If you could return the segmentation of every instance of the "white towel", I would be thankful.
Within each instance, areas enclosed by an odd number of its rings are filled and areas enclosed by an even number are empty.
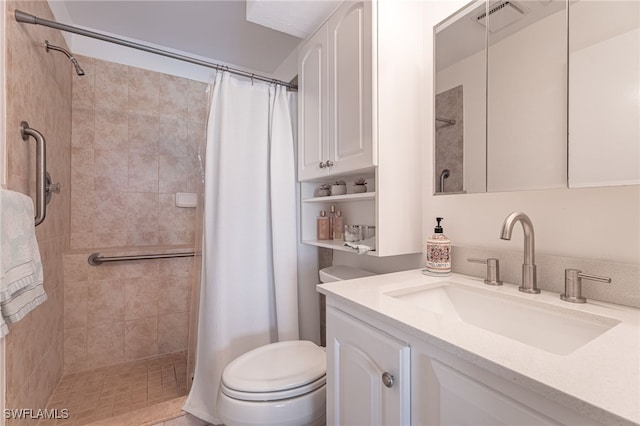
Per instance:
[[[357,250],[358,254],[365,254],[371,251],[375,251],[375,236],[358,242],[345,242],[344,245],[353,249]]]
[[[20,193],[0,188],[0,337],[4,336],[8,331],[7,323],[13,323],[23,318],[27,313],[46,300],[47,297],[43,287],[43,275],[41,259],[35,234],[33,210],[33,203],[30,197]]]

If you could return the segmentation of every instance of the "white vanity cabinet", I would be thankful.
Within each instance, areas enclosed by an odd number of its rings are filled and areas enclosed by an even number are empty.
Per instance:
[[[327,310],[327,411],[327,425],[404,425],[410,423],[410,349],[407,344],[360,321],[336,309],[331,308]]]
[[[422,133],[423,40],[422,3],[389,0],[345,1],[332,15],[299,49],[298,60],[298,178],[301,182],[301,195],[303,199],[301,232],[303,243],[346,250],[341,242],[316,241],[316,220],[321,209],[327,210],[330,204],[339,203],[336,208],[343,210],[345,224],[376,226],[376,250],[370,255],[389,256],[421,252],[422,232],[422,147],[424,140]],[[349,194],[324,200],[316,196],[320,184],[330,184],[338,180],[346,180]],[[368,195],[352,194],[352,180],[357,177],[366,177],[369,183]]]
[[[299,50],[299,149],[298,172],[300,181],[331,175],[336,175],[372,167],[374,163],[372,133],[372,86],[371,79],[373,66],[372,59],[372,6],[371,2],[345,2],[315,34]]]
[[[354,310],[334,300],[327,293],[327,401],[328,411],[327,424],[336,425],[493,425],[600,425],[604,424],[570,409],[519,384],[517,379],[506,379],[487,369],[467,361],[461,351],[459,356],[413,335],[392,327],[358,310]],[[386,371],[391,372],[396,380],[392,388],[385,388],[380,377]]]

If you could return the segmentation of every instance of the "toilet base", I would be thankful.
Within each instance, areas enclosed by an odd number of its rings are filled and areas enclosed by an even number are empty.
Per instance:
[[[259,402],[251,401],[245,401],[231,398],[221,392],[218,393],[217,403],[218,415],[226,426],[301,426],[305,425],[320,426],[326,425],[326,385],[308,394],[285,400]]]

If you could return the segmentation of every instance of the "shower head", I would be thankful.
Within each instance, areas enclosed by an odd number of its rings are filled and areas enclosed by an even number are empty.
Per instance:
[[[52,50],[59,51],[65,54],[74,66],[77,75],[81,76],[85,75],[85,73],[74,56],[68,51],[64,48],[52,45],[45,39],[45,45],[46,51]]]

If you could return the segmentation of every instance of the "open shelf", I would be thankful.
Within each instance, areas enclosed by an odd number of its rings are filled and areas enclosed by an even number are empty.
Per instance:
[[[367,192],[365,193],[359,193],[355,194],[353,193],[341,195],[316,197],[306,198],[302,202],[309,203],[323,203],[334,202],[351,201],[355,201],[374,200],[376,196],[376,192]]]
[[[357,251],[351,248],[344,246],[344,240],[303,240],[302,243],[306,244],[326,248],[336,250],[348,252],[357,254]],[[373,256],[377,256],[377,251],[370,251],[365,255]]]

